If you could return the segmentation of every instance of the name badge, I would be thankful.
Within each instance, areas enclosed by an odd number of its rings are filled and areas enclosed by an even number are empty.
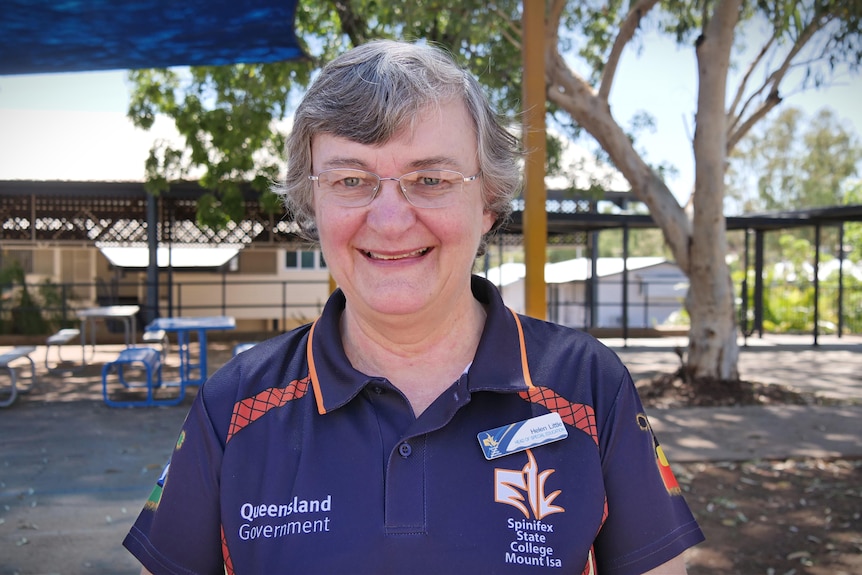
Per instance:
[[[558,413],[552,412],[547,414],[479,433],[477,437],[486,459],[490,460],[538,446],[546,444],[566,438],[568,434],[567,430]]]

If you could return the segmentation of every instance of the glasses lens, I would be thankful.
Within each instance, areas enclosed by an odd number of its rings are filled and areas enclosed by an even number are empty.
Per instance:
[[[318,185],[330,199],[340,205],[352,207],[360,207],[370,203],[379,184],[379,179],[375,174],[361,170],[343,169],[334,169],[321,172],[318,177]]]
[[[400,179],[402,186],[406,193],[408,200],[417,207],[444,207],[454,201],[456,194],[462,190],[464,177],[461,173],[447,170],[422,170],[403,175]]]

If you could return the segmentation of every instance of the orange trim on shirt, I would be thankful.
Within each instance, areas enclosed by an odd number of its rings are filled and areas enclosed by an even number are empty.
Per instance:
[[[306,350],[307,358],[307,362],[309,366],[309,373],[319,414],[326,414],[326,410],[324,404],[322,391],[319,383],[319,379],[317,374],[312,349],[313,339],[314,333],[318,320],[315,320],[310,329]]]
[[[524,380],[527,386],[532,389],[534,386],[532,382],[528,367],[525,342],[523,330],[521,323],[516,313],[511,308],[507,308],[513,315],[517,328],[519,341],[522,369]]]
[[[585,404],[572,403],[559,395],[553,390],[544,386],[535,386],[532,381],[529,370],[526,353],[526,345],[522,326],[520,320],[515,312],[509,309],[515,320],[518,331],[523,376],[528,389],[518,394],[524,399],[532,403],[543,405],[550,411],[558,413],[563,421],[588,434],[598,446],[598,437],[595,414],[593,407]]]

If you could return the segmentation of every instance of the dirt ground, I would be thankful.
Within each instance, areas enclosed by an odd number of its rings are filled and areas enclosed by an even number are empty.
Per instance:
[[[733,575],[862,575],[862,459],[795,459],[673,464],[687,500],[708,539],[685,554],[690,575],[724,574]],[[841,401],[817,397],[779,386],[745,381],[732,385],[702,385],[696,388],[673,374],[653,374],[636,382],[647,409],[693,406],[810,404]],[[117,575],[137,572],[135,567],[123,571],[98,567],[99,562],[108,562],[108,554],[91,557],[84,563],[67,560],[65,568],[46,570],[43,553],[53,553],[37,544],[50,535],[51,522],[19,521],[0,509],[0,535],[6,530],[10,547],[0,550],[0,574],[43,575],[56,572],[65,575]],[[44,379],[37,399],[49,402],[78,401],[103,414],[122,416],[122,412],[106,410],[101,406],[98,372],[71,377]],[[137,482],[149,484],[150,476],[158,473],[158,462],[134,460],[135,455],[146,451],[117,433],[107,447],[120,458],[133,458],[130,468],[145,470]],[[122,554],[116,543],[126,530],[103,525],[96,531],[79,535],[110,540],[111,553]],[[210,359],[217,366],[229,356],[233,342],[214,342]],[[110,512],[115,525],[130,522],[138,500],[126,507],[121,521]],[[123,476],[116,465],[105,471],[102,484]],[[102,441],[96,430],[85,426],[75,433],[90,433],[92,442]],[[27,559],[19,559],[14,568],[6,561],[26,550]],[[175,425],[171,424],[163,442],[169,446]],[[143,410],[138,414],[157,416],[158,410]],[[23,396],[21,402],[35,401],[37,397]],[[34,497],[24,494],[22,505]],[[186,409],[174,408],[180,417]],[[78,461],[73,457],[66,462],[71,465]],[[69,473],[85,473],[77,468]],[[124,554],[122,560],[132,563]]]
[[[726,574],[753,575],[862,575],[862,460],[801,459],[793,460],[675,464],[674,469],[687,500],[707,539],[686,554],[689,575]],[[672,373],[636,382],[646,407],[666,407],[768,404],[817,404],[820,399],[776,386],[750,382],[739,382],[734,385],[704,384],[696,388]]]

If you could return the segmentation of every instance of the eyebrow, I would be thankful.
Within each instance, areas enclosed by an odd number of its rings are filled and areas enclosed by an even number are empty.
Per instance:
[[[459,163],[452,157],[442,155],[418,159],[408,163],[406,169],[409,171],[440,167],[440,168],[461,170]],[[355,168],[370,171],[370,167],[365,161],[352,157],[344,157],[336,156],[327,160],[323,165],[323,169],[340,168]]]
[[[340,168],[347,168],[368,169],[368,165],[363,161],[357,158],[345,157],[340,157],[336,156],[324,162],[322,167],[323,169]]]

